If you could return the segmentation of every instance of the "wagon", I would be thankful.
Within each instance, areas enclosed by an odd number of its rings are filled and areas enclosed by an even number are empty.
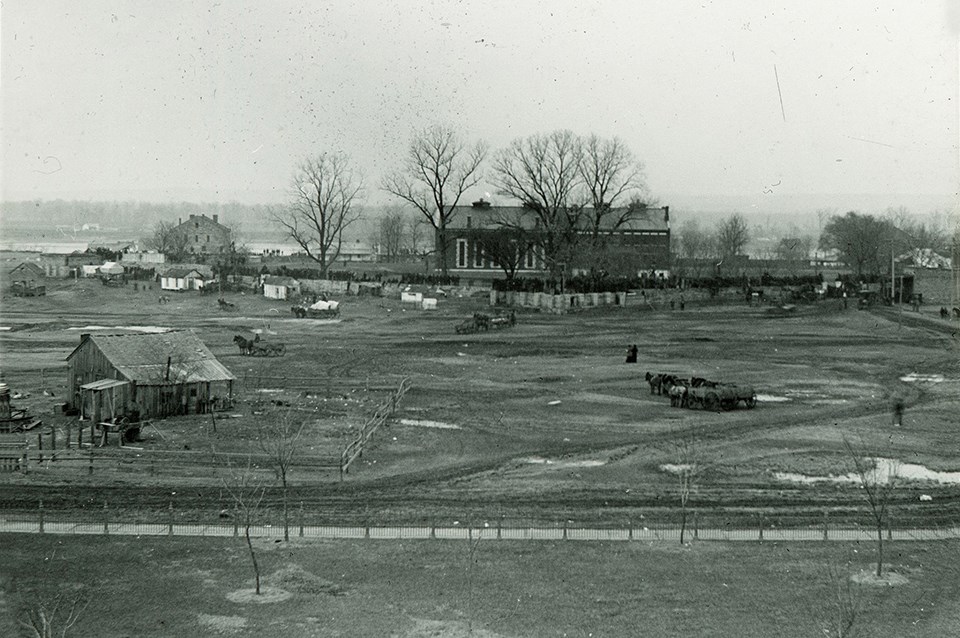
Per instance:
[[[751,409],[756,406],[756,394],[751,386],[740,386],[733,384],[718,384],[713,386],[690,387],[687,391],[687,406],[693,408],[701,408],[711,410],[732,410],[742,401],[746,407]]]
[[[340,316],[339,302],[320,301],[310,306],[297,305],[292,307],[291,311],[296,317],[301,318],[332,319]]]

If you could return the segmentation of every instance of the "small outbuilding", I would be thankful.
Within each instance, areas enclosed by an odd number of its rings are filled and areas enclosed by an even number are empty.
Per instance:
[[[16,296],[40,296],[45,295],[45,281],[46,277],[44,269],[40,266],[34,263],[28,262],[23,262],[11,270],[8,276],[11,282],[10,287],[11,292]]]
[[[206,276],[197,269],[189,268],[172,268],[161,274],[161,289],[166,290],[178,291],[191,290],[201,290],[206,284],[207,280]]]
[[[67,358],[69,395],[71,406],[96,422],[109,417],[117,418],[134,416],[143,418],[205,413],[231,405],[235,376],[223,366],[196,335],[188,331],[172,331],[163,333],[131,334],[83,334],[79,345]]]
[[[263,286],[264,296],[271,299],[286,300],[300,295],[301,289],[301,284],[299,280],[289,277],[268,275],[263,278]]]

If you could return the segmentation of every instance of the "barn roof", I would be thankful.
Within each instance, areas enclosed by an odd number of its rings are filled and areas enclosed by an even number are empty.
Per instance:
[[[45,274],[44,270],[38,265],[34,263],[30,262],[23,262],[11,270],[11,274],[15,273],[19,271],[28,271],[36,276],[43,277]]]
[[[225,367],[216,358],[196,335],[188,331],[173,331],[162,333],[109,335],[95,334],[82,337],[81,343],[66,359],[70,360],[84,347],[97,347],[124,378],[142,385],[161,385],[165,383],[187,383],[235,380],[235,376]]]

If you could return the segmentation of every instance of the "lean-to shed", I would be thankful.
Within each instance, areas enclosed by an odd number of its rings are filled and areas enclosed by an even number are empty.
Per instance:
[[[172,331],[160,333],[136,334],[83,334],[79,346],[67,357],[69,394],[72,407],[97,419],[103,416],[127,416],[136,414],[144,418],[207,412],[231,404],[235,376],[223,366],[196,335],[188,331]]]

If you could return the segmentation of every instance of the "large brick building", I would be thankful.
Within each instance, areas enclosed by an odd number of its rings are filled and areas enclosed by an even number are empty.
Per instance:
[[[496,255],[488,247],[488,240],[508,227],[504,222],[509,219],[509,226],[521,229],[513,242],[516,247],[507,249],[516,267],[516,276],[539,277],[546,275],[548,271],[538,239],[539,235],[536,216],[532,211],[520,206],[495,206],[481,199],[469,206],[454,207],[455,214],[447,226],[447,272],[462,278],[485,279],[504,278],[506,274]],[[612,221],[622,218],[627,208],[612,209],[600,225],[599,231],[605,247],[605,269],[622,276],[635,276],[641,272],[666,271],[670,268],[670,240],[669,207],[645,208],[627,216],[627,221],[616,226]],[[575,252],[565,266],[568,275],[590,268],[591,256]],[[503,239],[499,239],[499,251],[503,255]]]
[[[176,229],[187,236],[187,252],[194,254],[203,254],[210,255],[228,252],[232,241],[232,233],[230,228],[219,223],[217,213],[210,218],[205,215],[197,215],[191,214],[187,221],[180,223]]]

